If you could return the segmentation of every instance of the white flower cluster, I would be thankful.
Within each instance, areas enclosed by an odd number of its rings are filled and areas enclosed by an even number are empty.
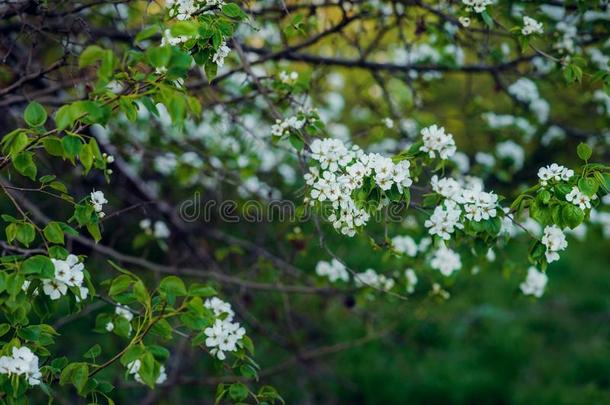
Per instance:
[[[15,347],[12,348],[12,356],[4,356],[0,357],[0,374],[16,375],[18,376],[25,375],[30,385],[40,385],[42,376],[39,367],[39,358],[27,347],[24,346],[19,348]]]
[[[141,367],[141,360],[137,359],[125,365],[128,373],[133,375],[135,380],[140,383],[144,384],[144,382],[139,374],[139,371]],[[154,383],[158,384],[162,384],[167,380],[167,376],[165,368],[163,365],[160,366],[159,375]]]
[[[336,259],[332,259],[331,262],[323,261],[318,262],[315,270],[317,275],[322,277],[326,277],[332,282],[342,281],[346,282],[349,281],[349,275],[344,265]]]
[[[607,115],[610,116],[610,96],[603,90],[596,90],[593,94],[593,99],[601,104],[605,110]],[[602,109],[600,105],[600,110]]]
[[[435,158],[436,154],[442,159],[447,159],[454,155],[457,150],[453,135],[446,133],[444,127],[439,127],[436,125],[432,125],[422,129],[421,132],[424,144],[420,149],[422,151],[428,153],[431,158]]]
[[[239,343],[246,333],[244,328],[237,322],[233,322],[234,314],[230,304],[215,297],[206,301],[204,306],[214,312],[215,316],[226,314],[225,319],[216,319],[211,327],[204,329],[204,333],[207,337],[205,341],[206,346],[210,349],[210,353],[215,356],[220,360],[224,360],[226,357],[225,352],[232,352],[237,350]]]
[[[574,171],[563,166],[554,163],[545,167],[541,167],[538,172],[538,176],[540,180],[540,184],[543,186],[549,185],[547,184],[552,181],[556,182],[563,181],[567,181],[574,175]]]
[[[179,20],[185,20],[190,18],[198,9],[197,0],[166,0],[165,4],[166,8],[170,10],[170,16],[178,19]]]
[[[523,20],[523,26],[521,30],[522,35],[543,34],[543,24],[532,18],[524,15]]]
[[[502,114],[497,114],[493,112],[488,112],[481,115],[485,119],[490,128],[495,129],[509,127],[513,126],[517,128],[523,132],[527,141],[537,132],[537,128],[533,125],[526,119],[522,117],[517,117],[512,115]]]
[[[570,192],[566,196],[566,200],[577,206],[582,210],[589,209],[591,208],[591,198],[579,190],[578,186],[574,186]],[[596,195],[593,195],[593,198],[596,198]]]
[[[174,46],[183,43],[187,41],[192,37],[188,36],[180,36],[174,37],[169,29],[166,29],[163,33],[163,34],[161,42],[161,46],[170,45]]]
[[[395,283],[394,279],[390,278],[378,273],[372,269],[368,269],[364,272],[360,272],[355,275],[355,282],[357,287],[365,287],[369,286],[381,290],[388,291],[394,287]]]
[[[560,228],[556,225],[551,225],[545,227],[543,235],[541,242],[546,248],[545,256],[548,263],[554,262],[560,258],[558,252],[565,249],[568,245],[565,235]]]
[[[119,304],[115,308],[115,314],[125,319],[129,322],[131,322],[134,316],[133,312],[131,311],[129,307]],[[109,332],[113,331],[115,326],[113,322],[109,322],[105,325],[105,329]],[[128,334],[131,334],[132,328],[131,324],[129,324]]]
[[[54,266],[55,275],[53,279],[43,279],[43,292],[50,297],[51,300],[56,300],[66,294],[69,287],[78,288],[79,294],[75,296],[76,300],[80,301],[87,298],[89,292],[88,288],[83,286],[84,278],[84,264],[80,263],[77,256],[70,254],[65,260],[51,259]]]
[[[407,294],[411,294],[415,291],[415,287],[418,283],[418,279],[416,274],[413,269],[409,268],[405,270],[405,276],[407,283]]]
[[[306,184],[312,187],[310,194],[311,199],[310,203],[329,201],[337,212],[328,216],[335,229],[346,235],[351,236],[355,235],[356,228],[367,223],[370,217],[369,213],[364,209],[358,207],[352,197],[352,193],[362,186],[366,177],[371,177],[379,188],[385,191],[390,190],[394,184],[400,193],[412,184],[409,169],[410,164],[407,160],[395,163],[391,159],[376,153],[368,154],[355,145],[350,150],[338,139],[315,139],[311,145],[311,158],[319,163],[322,172],[316,167],[310,167],[310,172],[305,175]]]
[[[549,103],[540,96],[538,89],[535,83],[529,79],[522,77],[508,87],[508,93],[520,101],[528,105],[529,108],[536,117],[539,123],[545,123],[548,119],[550,108]]]
[[[148,235],[150,235],[158,239],[167,239],[170,235],[170,231],[166,224],[162,221],[154,221],[154,225],[150,219],[142,219],[139,224],[140,228]]]
[[[224,0],[205,0],[207,1],[199,0],[165,0],[165,7],[169,9],[169,13],[170,17],[175,18],[179,20],[186,20],[191,18],[200,10],[202,6],[220,6],[224,5]]]
[[[288,118],[284,120],[276,120],[276,122],[271,128],[271,134],[274,136],[280,137],[289,132],[291,128],[297,130],[301,129],[305,123],[305,120],[299,119],[295,116]]]
[[[508,159],[512,162],[512,166],[515,170],[519,170],[523,167],[525,160],[525,153],[523,147],[517,143],[511,140],[507,140],[496,145],[496,153],[499,158],[504,159]]]
[[[462,267],[461,259],[458,253],[448,248],[442,243],[439,248],[435,251],[432,258],[430,262],[431,267],[435,269],[440,271],[442,275],[446,276],[450,276],[453,272],[458,270]]]
[[[108,203],[103,192],[101,191],[95,191],[94,189],[94,191],[90,193],[91,202],[94,208],[95,212],[97,212],[100,218],[104,218],[105,214],[102,210],[103,210],[103,205],[107,203]]]
[[[462,3],[467,6],[472,8],[476,13],[481,13],[485,11],[487,6],[493,4],[493,0],[462,0]]]
[[[288,85],[292,85],[295,84],[298,79],[299,76],[297,72],[293,71],[289,73],[285,71],[281,71],[279,75],[279,78],[281,82]]]
[[[400,253],[405,254],[411,257],[415,257],[418,252],[418,248],[417,244],[411,236],[405,235],[399,235],[392,238],[391,243],[394,250]]]
[[[218,68],[220,68],[224,66],[224,61],[225,59],[229,54],[231,50],[227,45],[225,41],[222,41],[222,42],[219,47],[216,51],[212,58],[212,61],[217,64]]]
[[[529,267],[527,275],[525,281],[520,284],[520,288],[524,295],[532,295],[538,298],[542,296],[544,292],[548,280],[548,276],[546,274],[539,271],[533,266]]]
[[[217,297],[213,297],[205,300],[204,306],[212,311],[216,317],[226,314],[227,318],[233,318],[235,314],[230,303],[226,302],[222,300]]]
[[[559,40],[555,43],[553,47],[564,53],[572,54],[579,48],[576,43],[578,32],[577,26],[575,25],[575,21],[559,21],[555,27],[558,32],[562,33]]]
[[[430,235],[437,235],[445,240],[449,240],[455,229],[462,229],[464,225],[460,223],[460,219],[462,211],[456,202],[452,200],[445,200],[443,204],[436,207],[430,218],[426,220],[424,224],[426,228],[429,228]]]
[[[483,191],[481,182],[474,181],[469,184],[463,184],[452,178],[439,178],[436,175],[431,178],[431,183],[433,191],[446,198],[444,202],[436,207],[432,215],[424,224],[429,230],[430,235],[437,235],[445,240],[449,240],[453,232],[457,229],[463,229],[462,219],[462,213],[464,213],[464,218],[473,221],[478,222],[496,217],[498,204],[498,196],[492,192],[487,192]]]

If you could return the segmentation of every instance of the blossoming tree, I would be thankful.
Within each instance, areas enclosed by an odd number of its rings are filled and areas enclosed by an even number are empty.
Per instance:
[[[608,142],[609,105],[608,5],[547,1],[534,2],[400,0],[396,1],[228,2],[222,0],[94,1],[9,0],[0,6],[0,90],[2,249],[0,280],[0,398],[6,403],[47,396],[65,401],[76,394],[95,403],[127,398],[133,386],[150,388],[146,401],[153,402],[169,388],[196,383],[212,385],[216,402],[283,403],[283,398],[267,379],[297,362],[383,337],[392,326],[373,319],[369,333],[345,343],[310,350],[303,303],[343,304],[346,311],[385,302],[398,306],[459,295],[459,281],[499,261],[506,262],[516,292],[540,298],[563,251],[569,248],[568,231],[582,237],[600,227],[603,237],[610,237]],[[87,350],[77,351],[62,333],[76,323]],[[375,258],[367,265],[351,260],[350,249],[367,250]],[[524,251],[519,257],[501,256],[514,243]],[[288,209],[280,219],[272,215],[279,201]],[[279,352],[291,357],[277,362]]]

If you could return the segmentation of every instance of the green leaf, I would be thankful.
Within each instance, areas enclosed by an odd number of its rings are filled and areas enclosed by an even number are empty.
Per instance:
[[[544,226],[549,225],[552,221],[552,213],[550,208],[543,205],[539,202],[537,200],[533,200],[529,207],[530,216]]]
[[[588,161],[592,154],[592,151],[590,147],[585,143],[580,143],[577,147],[577,153],[581,160]]]
[[[229,17],[241,20],[247,17],[246,13],[238,6],[236,4],[232,3],[228,3],[223,6],[222,10],[225,15]]]
[[[150,300],[150,296],[145,286],[141,280],[137,280],[139,281],[136,281],[133,287],[134,292],[135,296],[138,301],[139,302],[145,306],[149,306]]]
[[[10,243],[14,240],[15,240],[17,233],[17,223],[10,223],[5,229],[6,237],[8,242]]]
[[[105,50],[102,55],[102,62],[98,71],[98,75],[100,79],[106,80],[110,80],[112,77],[114,72],[114,68],[116,64],[116,58],[114,54],[111,50]]]
[[[87,224],[86,226],[89,233],[92,236],[96,243],[100,241],[102,237],[100,230],[99,225],[100,224],[91,222],[92,223]]]
[[[50,155],[64,158],[64,151],[61,142],[60,138],[56,137],[48,137],[43,139],[43,144],[44,148]]]
[[[55,121],[57,129],[61,131],[66,128],[73,124],[78,117],[75,115],[74,110],[71,105],[64,105],[58,109],[55,113]]]
[[[98,61],[102,58],[105,51],[100,47],[96,45],[91,45],[84,49],[79,58],[78,62],[79,68],[83,68],[92,64]]]
[[[39,178],[39,182],[42,184],[50,183],[52,181],[56,179],[56,176],[54,175],[44,175]]]
[[[168,321],[164,320],[166,319],[162,319],[158,321],[151,327],[151,333],[159,336],[165,339],[171,339],[172,337],[172,328]]]
[[[247,387],[244,384],[240,383],[235,383],[230,385],[229,390],[229,395],[232,400],[240,402],[245,400],[248,396],[249,392]]]
[[[599,185],[596,179],[589,177],[587,178],[581,178],[578,182],[578,188],[585,194],[590,197],[594,195],[598,190],[599,189]]]
[[[146,56],[148,61],[151,66],[156,68],[163,67],[167,66],[170,60],[171,56],[171,46],[164,46],[162,47],[150,47],[146,52]]]
[[[23,274],[27,275],[31,274],[35,274],[42,278],[49,279],[54,277],[55,273],[55,269],[52,261],[48,257],[40,255],[36,255],[29,258],[24,261],[21,265],[21,270]]]
[[[39,103],[33,100],[26,108],[24,112],[24,117],[25,121],[29,126],[33,127],[37,127],[41,126],[46,122],[47,118],[47,113],[43,106]]]
[[[134,122],[137,118],[137,107],[136,105],[130,98],[126,97],[121,97],[119,100],[119,106],[122,112],[124,113],[128,120]]]
[[[60,385],[65,385],[69,383],[73,383],[80,395],[84,389],[88,379],[89,371],[88,365],[85,363],[71,363],[62,370],[60,377]]]
[[[18,336],[22,338],[23,339],[28,340],[33,342],[37,342],[41,337],[42,331],[41,325],[33,325],[22,328],[18,331]]]
[[[34,241],[35,237],[35,229],[33,225],[29,223],[22,223],[17,225],[16,236],[15,236],[17,240],[27,247],[29,247],[29,244]]]
[[[494,23],[492,18],[489,13],[485,10],[480,14],[483,19],[485,23],[489,28],[493,28],[494,27]]]
[[[189,21],[180,21],[170,26],[170,31],[171,35],[175,37],[182,36],[192,37],[197,35],[198,31],[198,25],[193,22]]]
[[[184,283],[179,277],[175,276],[168,276],[161,280],[159,287],[159,290],[163,292],[168,295],[174,296],[183,296],[187,295],[187,291],[185,287]]]
[[[291,133],[289,137],[289,140],[292,146],[298,151],[302,150],[304,146],[304,141],[297,135],[293,133]]]
[[[138,374],[140,377],[149,387],[154,388],[156,380],[159,374],[159,366],[157,362],[155,362],[154,357],[151,352],[147,352],[140,358],[141,364]]]
[[[20,152],[14,159],[14,166],[17,171],[23,175],[33,180],[36,180],[37,168],[34,162],[33,157],[33,153],[29,152]]]
[[[11,328],[9,324],[7,323],[3,323],[1,324],[0,325],[0,337],[4,336]]]
[[[580,225],[584,219],[584,212],[578,207],[574,205],[570,204],[566,204],[562,209],[562,217],[566,225],[573,229]]]
[[[113,280],[108,293],[111,296],[115,296],[127,290],[134,282],[133,278],[125,274],[121,274]]]
[[[178,94],[171,98],[168,107],[168,111],[171,117],[174,124],[181,125],[184,120],[186,113],[186,101],[183,95],[178,95]]]
[[[90,348],[83,356],[84,358],[93,359],[97,357],[101,354],[101,346],[98,344],[96,344]]]
[[[243,345],[248,351],[249,353],[254,354],[254,345],[252,341],[248,336],[244,336],[241,341]]]
[[[137,34],[135,38],[135,42],[138,43],[153,36],[159,32],[159,27],[155,25],[155,26],[148,27],[142,30]]]
[[[82,148],[79,153],[79,159],[85,170],[85,175],[89,172],[93,165],[94,159],[93,153],[89,144],[85,144]]]
[[[7,135],[6,140],[4,143],[3,151],[8,151],[11,156],[14,156],[26,148],[30,141],[26,133],[22,131],[18,131],[10,135]]]
[[[67,157],[68,157],[72,160],[79,154],[83,146],[81,139],[77,136],[72,135],[68,135],[63,137],[61,141],[62,145]]]
[[[49,222],[42,231],[45,237],[49,242],[63,244],[64,242],[64,234],[63,230],[61,226],[58,222]]]
[[[201,284],[192,284],[189,288],[189,289],[188,295],[190,296],[211,297],[217,295],[217,293],[215,289],[209,286]]]
[[[545,205],[549,203],[551,199],[552,195],[551,194],[548,190],[543,189],[538,195],[538,199]]]

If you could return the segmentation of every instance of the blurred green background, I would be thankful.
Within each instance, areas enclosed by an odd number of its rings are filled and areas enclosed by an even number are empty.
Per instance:
[[[412,303],[399,306],[384,305],[384,315],[397,322],[397,329],[382,339],[326,357],[315,363],[306,363],[270,380],[278,387],[289,403],[395,404],[406,403],[498,404],[597,404],[610,403],[610,280],[608,243],[601,238],[590,237],[590,242],[583,243],[571,238],[569,251],[548,272],[549,282],[544,296],[538,300],[528,298],[520,294],[515,284],[507,281],[498,270],[489,269],[467,279],[453,294],[449,301],[425,306],[425,310],[417,310]],[[334,326],[327,331],[337,340],[357,336],[358,324],[345,315],[342,322],[337,321],[340,311],[328,313],[328,322]]]

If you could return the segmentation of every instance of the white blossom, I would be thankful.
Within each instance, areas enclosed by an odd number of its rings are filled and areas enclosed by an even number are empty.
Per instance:
[[[120,316],[124,318],[128,321],[131,321],[133,318],[133,314],[129,307],[119,304],[115,307],[115,313]]]
[[[566,200],[577,206],[583,210],[591,208],[591,198],[579,190],[578,186],[574,186],[570,192],[566,196]]]
[[[30,385],[39,385],[41,382],[42,375],[39,369],[39,357],[31,351],[28,347],[23,346],[21,347],[12,347],[12,356],[4,356],[0,357],[0,374],[16,375],[19,376],[24,375]]]
[[[548,263],[554,262],[559,259],[559,255],[557,252],[565,249],[568,246],[565,235],[560,228],[556,225],[551,225],[545,227],[543,236],[541,242],[546,248],[545,256]]]
[[[543,34],[543,24],[528,16],[523,16],[523,26],[521,30],[522,35]]]
[[[317,275],[322,277],[326,277],[332,282],[342,281],[346,282],[349,281],[349,275],[344,265],[336,259],[333,259],[329,262],[325,261],[321,261],[317,263],[315,270]]]
[[[228,56],[231,50],[227,45],[225,41],[223,41],[218,48],[212,58],[212,61],[217,64],[218,68],[219,68],[223,67],[224,63],[224,59]]]
[[[467,6],[472,8],[476,13],[481,13],[485,11],[487,6],[493,4],[493,0],[462,0],[462,3]]]
[[[540,184],[543,186],[549,185],[547,184],[552,181],[556,182],[563,181],[567,181],[574,176],[574,171],[563,166],[554,163],[550,165],[545,167],[541,167],[538,172],[538,176],[540,180]]]
[[[407,281],[407,293],[411,294],[415,291],[415,287],[418,283],[418,279],[416,274],[413,269],[409,268],[405,270],[405,277]]]
[[[139,373],[141,366],[141,361],[138,359],[135,360],[126,364],[127,372],[132,375],[133,375],[135,380],[140,383],[145,384]],[[167,380],[167,375],[165,367],[162,364],[159,369],[159,374],[155,380],[155,384],[161,384]]]
[[[108,203],[102,191],[96,191],[94,190],[90,195],[91,201],[95,211],[97,212],[100,217],[100,218],[104,217],[104,213],[102,212],[104,204]]]
[[[288,118],[284,120],[276,120],[276,122],[271,128],[271,135],[279,137],[289,132],[291,128],[297,130],[301,129],[305,123],[305,120],[299,119],[295,116]]]
[[[211,354],[215,356],[220,360],[224,360],[226,357],[225,352],[231,352],[236,351],[238,347],[237,344],[242,339],[245,334],[245,329],[238,324],[227,320],[216,319],[212,326],[204,329],[204,333],[206,336],[205,344],[210,350]]]
[[[364,272],[356,273],[355,278],[356,287],[366,287],[368,286],[386,291],[392,289],[395,283],[394,279],[378,273],[372,269],[368,269]]]
[[[456,229],[462,229],[463,226],[460,222],[461,210],[455,202],[451,200],[446,200],[443,204],[436,207],[432,215],[424,224],[431,236],[432,235],[437,235],[445,240],[449,240],[451,236]]]
[[[226,316],[224,319],[229,321],[233,320],[235,314],[230,303],[226,302],[222,300],[217,297],[207,298],[204,304],[205,307],[211,310],[214,314],[214,316],[218,317],[224,314]]]
[[[527,275],[525,281],[520,284],[520,288],[524,295],[532,295],[539,298],[543,295],[548,279],[547,275],[539,271],[534,267],[529,267]]]
[[[430,262],[431,267],[435,269],[440,271],[442,275],[446,276],[450,276],[453,272],[458,270],[462,267],[461,260],[459,254],[442,244],[434,253],[432,258]]]
[[[400,235],[392,238],[392,246],[397,252],[405,254],[411,257],[415,257],[417,255],[418,249],[417,245],[412,237],[406,235],[400,236]]]
[[[289,85],[293,85],[298,79],[298,73],[293,71],[293,72],[288,73],[285,71],[281,71],[279,75],[279,79],[284,83]]]
[[[421,132],[424,144],[420,149],[420,150],[428,153],[431,158],[435,158],[437,154],[442,159],[449,159],[457,150],[456,145],[451,134],[445,133],[445,129],[436,125],[432,125],[422,129]]]

